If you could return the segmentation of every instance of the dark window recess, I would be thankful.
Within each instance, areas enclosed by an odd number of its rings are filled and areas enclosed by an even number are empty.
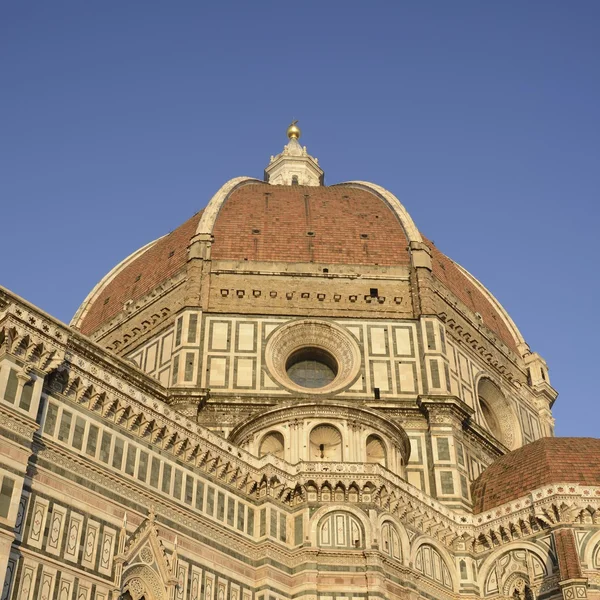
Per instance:
[[[370,297],[375,298],[377,298],[379,294],[378,292],[378,288],[370,288]]]
[[[76,418],[74,432],[72,442],[72,446],[78,450],[82,449],[84,433],[85,429],[85,420],[78,416]]]
[[[150,476],[150,485],[155,488],[158,488],[160,471],[160,460],[156,457],[152,457],[151,469]]]
[[[203,482],[198,481],[196,485],[196,493],[195,506],[197,510],[202,511],[204,506],[204,486]]]
[[[122,466],[124,447],[124,443],[122,439],[116,438],[115,440],[113,456],[112,465],[115,469],[121,470]]]
[[[145,451],[140,451],[140,454],[138,464],[138,469],[137,478],[141,481],[146,481],[147,476],[148,464],[148,455]]]
[[[374,399],[378,400],[381,398],[380,389],[381,388],[375,387],[373,391],[374,391]]]
[[[141,274],[138,274],[135,280],[135,282],[141,281],[140,280],[142,276]]]
[[[277,535],[277,511],[272,508],[271,507],[270,514],[270,536],[275,538]]]
[[[315,232],[313,231],[308,231],[306,236],[313,237],[315,236]]]
[[[440,381],[439,366],[437,360],[430,360],[430,365],[432,385],[435,388],[440,388]]]
[[[242,503],[238,503],[237,524],[237,529],[241,531],[244,531],[245,527],[245,507]]]
[[[233,527],[234,525],[235,511],[235,500],[229,496],[227,504],[227,523],[228,525]]]
[[[296,175],[292,176],[292,185],[296,185],[296,187],[299,183],[298,177],[299,176]]]
[[[365,233],[361,233],[363,234],[360,234],[360,238],[363,239],[368,239],[369,235]]]
[[[135,468],[136,453],[136,449],[132,444],[128,444],[126,460],[125,469],[126,474],[131,475],[129,476],[134,476]]]
[[[104,431],[102,436],[99,459],[103,462],[108,463],[110,452],[112,436],[109,432]]]
[[[448,438],[436,438],[437,445],[438,459],[442,461],[450,461],[450,453],[449,442]]]
[[[467,500],[469,496],[468,491],[468,486],[466,477],[462,474],[460,474],[461,492],[462,496]]]
[[[455,493],[454,492],[453,475],[451,471],[440,471],[441,490],[442,494],[450,495]]]
[[[172,383],[173,385],[177,383],[179,366],[179,355],[178,355],[174,357],[172,367]]]
[[[63,442],[68,442],[69,437],[70,433],[72,418],[72,413],[65,411],[63,411],[59,428],[58,435],[58,439]]]
[[[161,490],[168,495],[170,493],[171,481],[172,467],[168,464],[163,464],[163,470]]]
[[[463,445],[457,442],[456,444],[457,456],[457,460],[459,465],[464,466],[465,464]]]
[[[255,228],[253,229],[252,230],[252,234],[256,234],[254,235],[260,234],[260,229]]]
[[[183,317],[180,317],[177,321],[176,329],[176,333],[175,344],[177,346],[181,344],[182,334]]]
[[[97,443],[98,439],[99,431],[98,427],[94,425],[90,425],[88,435],[86,446],[86,454],[91,456],[95,456],[97,448]]]
[[[254,534],[254,518],[255,512],[253,508],[248,507],[247,520],[247,531],[248,535],[253,536]]]
[[[426,322],[426,334],[427,348],[430,350],[435,350],[436,346],[435,341],[434,328],[432,322]]]
[[[4,397],[6,401],[12,404],[15,402],[18,385],[18,380],[16,371],[14,369],[10,369],[9,374],[7,385],[5,391]]]
[[[444,328],[442,325],[439,325],[439,332],[442,349],[442,351],[445,355],[446,351],[446,342]]]
[[[29,411],[31,404],[32,397],[33,391],[33,382],[29,380],[24,386],[22,390],[20,399],[19,406],[22,410]]]
[[[183,475],[180,470],[176,469],[175,472],[173,490],[173,494],[177,499],[181,499],[182,485],[182,479]]]
[[[262,508],[260,512],[260,526],[259,535],[261,536],[265,536],[266,534],[266,508]]]
[[[206,507],[207,505],[206,511],[208,514],[212,516],[214,511],[214,488],[208,487],[207,492],[207,500]]]
[[[184,379],[187,382],[193,380],[194,364],[194,354],[190,352],[186,353]]]
[[[195,340],[197,332],[198,315],[192,314],[189,318],[189,322],[187,342],[192,344]]]
[[[193,496],[193,480],[191,476],[187,475],[186,478],[185,491],[185,495],[184,500],[186,504],[190,505],[192,504]]]
[[[218,491],[217,510],[217,519],[221,521],[224,521],[225,513],[225,497],[223,493],[219,492]]]
[[[53,437],[57,419],[57,415],[58,409],[56,405],[49,403],[44,425],[44,433]]]
[[[5,476],[2,481],[2,485],[0,488],[0,517],[4,518],[8,517],[14,486],[14,480],[10,478]]]
[[[284,542],[286,541],[287,527],[287,522],[286,515],[282,513],[280,513],[279,534],[279,539]]]
[[[327,268],[323,268],[323,273],[329,273],[329,269]]]
[[[175,251],[173,250],[171,250],[168,255],[169,258],[173,257],[175,253]]]
[[[106,305],[109,303],[110,299],[110,297],[109,297],[105,298],[105,299],[103,304]]]

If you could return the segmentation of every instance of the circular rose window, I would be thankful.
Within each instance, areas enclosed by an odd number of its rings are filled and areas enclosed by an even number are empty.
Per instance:
[[[314,394],[322,394],[335,392],[351,384],[357,375],[360,367],[360,354],[357,345],[345,331],[335,324],[326,321],[308,320],[299,320],[282,326],[273,332],[268,341],[265,351],[266,364],[273,377],[286,388],[300,392]]]
[[[321,388],[333,382],[338,372],[337,362],[333,356],[324,349],[310,347],[301,349],[293,353],[288,359],[286,365],[286,371],[288,376],[293,382],[302,387],[309,388]]]

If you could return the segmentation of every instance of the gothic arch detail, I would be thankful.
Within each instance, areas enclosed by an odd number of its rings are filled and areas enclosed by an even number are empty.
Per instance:
[[[167,594],[164,586],[157,572],[150,567],[145,565],[136,565],[127,570],[123,575],[123,582],[121,590],[122,594],[130,593],[132,600],[167,600]]]

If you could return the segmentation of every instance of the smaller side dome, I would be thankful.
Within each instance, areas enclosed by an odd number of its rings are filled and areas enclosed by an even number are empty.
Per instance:
[[[477,514],[522,497],[534,490],[546,485],[557,483],[570,483],[582,485],[600,485],[600,439],[590,438],[568,438],[542,438],[505,455],[488,467],[472,485],[473,510]]]

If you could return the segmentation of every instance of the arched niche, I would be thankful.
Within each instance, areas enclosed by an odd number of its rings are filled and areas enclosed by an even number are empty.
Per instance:
[[[259,458],[270,454],[278,458],[284,458],[285,446],[285,441],[281,432],[275,431],[271,431],[262,438],[259,449]]]
[[[383,440],[378,435],[372,434],[367,437],[366,444],[366,462],[371,463],[377,463],[385,467],[387,466],[387,452]]]
[[[509,449],[515,449],[521,445],[520,427],[517,419],[511,407],[509,402],[500,389],[492,380],[487,377],[481,377],[478,382],[477,387],[477,398],[484,427],[501,443]]]
[[[319,424],[311,430],[309,438],[310,454],[310,460],[317,461],[327,461],[338,462],[342,461],[343,455],[343,439],[339,430],[331,424]]]

